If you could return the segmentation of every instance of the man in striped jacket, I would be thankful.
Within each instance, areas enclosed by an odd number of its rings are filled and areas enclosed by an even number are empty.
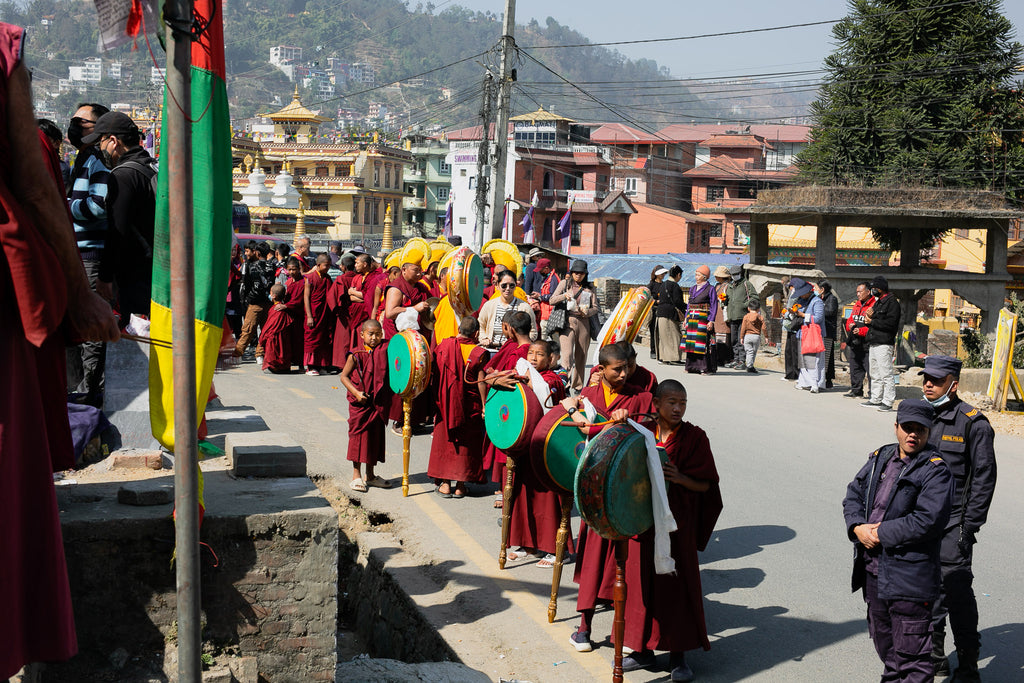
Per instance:
[[[95,146],[83,142],[82,138],[92,132],[98,118],[109,111],[103,105],[84,103],[79,105],[68,126],[68,140],[78,151],[71,172],[68,201],[73,221],[76,242],[92,289],[109,302],[113,299],[112,287],[99,279],[100,262],[107,242],[107,197],[109,173],[102,156]],[[70,391],[79,395],[82,402],[102,408],[104,388],[105,342],[85,342],[68,349],[68,369],[72,380],[79,380],[76,386],[69,382]]]

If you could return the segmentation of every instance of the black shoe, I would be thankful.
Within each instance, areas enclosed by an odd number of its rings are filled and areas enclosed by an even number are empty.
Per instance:
[[[642,652],[635,652],[623,658],[622,663],[622,668],[624,672],[635,671],[649,668],[654,665],[656,660],[655,655],[652,651],[646,651]]]
[[[855,392],[851,390],[843,394],[844,397],[861,398],[863,398],[863,393],[859,393]]]
[[[746,373],[750,373],[754,374],[758,373],[758,371],[755,367],[751,366],[746,369]]]

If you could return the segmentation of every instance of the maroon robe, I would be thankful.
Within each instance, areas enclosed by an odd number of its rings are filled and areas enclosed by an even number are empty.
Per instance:
[[[390,288],[395,288],[402,292],[402,301],[400,305],[405,308],[409,308],[427,300],[429,296],[429,292],[426,286],[420,282],[410,283],[400,276],[383,289],[381,307],[386,308],[385,302]],[[389,339],[398,333],[395,320],[385,318],[383,324],[385,339]],[[420,330],[423,330],[421,314]]]
[[[359,302],[350,300],[348,311],[348,324],[350,332],[350,348],[359,348],[362,343],[359,334],[362,323],[370,318],[370,308],[372,304],[373,287],[380,272],[379,268],[375,268],[364,274],[354,273],[350,280],[349,286],[358,290],[362,293],[363,301]]]
[[[561,499],[559,495],[543,487],[535,474],[531,457],[521,457],[515,461],[513,505],[510,517],[509,547],[521,546],[536,549],[547,553],[555,553],[557,534],[561,519]],[[565,397],[565,386],[555,372],[549,371],[540,372],[552,394],[544,408],[555,405]],[[571,530],[566,551],[574,552]]]
[[[615,575],[615,562],[614,543],[599,536],[581,521],[578,542],[577,559],[573,579],[579,586],[577,602],[577,612],[594,608],[598,600],[611,601]],[[641,392],[627,383],[614,398],[610,406],[606,404],[603,384],[584,388],[580,395],[591,401],[600,414],[610,417],[612,411],[622,408],[633,414],[653,411],[653,396],[647,392]]]
[[[385,301],[389,289],[393,287],[402,292],[403,297],[400,305],[407,308],[426,301],[429,295],[427,288],[421,281],[410,283],[400,276],[383,289],[381,307],[385,308]],[[436,414],[434,397],[431,391],[425,391],[414,399],[410,417],[410,421],[413,426],[429,424],[433,424]],[[400,395],[395,395],[392,404],[390,418],[399,423],[404,422],[403,401]],[[385,318],[382,325],[386,339],[390,339],[398,333],[395,320]],[[419,317],[420,334],[424,334],[429,343],[431,337],[424,328],[422,313]]]
[[[334,280],[328,292],[328,305],[334,316],[334,330],[332,340],[332,363],[335,367],[343,368],[353,341],[360,342],[357,329],[351,329],[351,310],[356,307],[349,297],[348,290],[355,278],[355,272],[345,272]]]
[[[508,339],[499,349],[485,366],[485,370],[498,372],[508,370],[514,370],[519,358],[526,359],[531,342],[521,344],[515,339]],[[492,472],[491,481],[503,485],[506,477],[506,468],[507,456],[505,452],[497,448],[487,438],[485,442],[484,469]]]
[[[39,263],[57,263],[54,251],[30,221],[10,188],[13,163],[0,163],[0,378],[0,521],[0,603],[4,611],[0,626],[0,679],[11,677],[27,662],[68,659],[78,650],[58,511],[52,473],[73,466],[74,458],[67,409],[64,340],[58,330],[68,302],[63,277],[40,274]],[[11,160],[12,151],[8,139],[8,81],[19,61],[22,29],[0,22],[0,159]]]
[[[650,371],[642,366],[637,365],[634,372],[627,378],[626,383],[641,392],[654,393],[658,383],[656,376]],[[590,385],[596,385],[595,376],[601,366],[596,365],[591,369],[587,384]]]
[[[355,366],[349,378],[356,388],[370,396],[367,404],[357,404],[353,395],[348,393],[349,409],[349,431],[347,459],[353,462],[374,465],[385,461],[385,431],[387,411],[391,401],[392,395],[387,378],[387,343],[383,342],[370,352],[363,347],[350,353]]]
[[[678,528],[671,536],[671,551],[676,564],[676,575],[657,575],[654,566],[654,529],[630,540],[626,568],[627,597],[625,609],[625,645],[637,651],[654,650],[681,652],[698,648],[710,649],[706,628],[697,552],[705,549],[723,506],[714,459],[706,432],[690,423],[684,422],[663,443],[669,459],[683,473],[695,479],[711,482],[709,490],[702,493],[692,491],[681,485],[666,482],[669,504]],[[656,423],[647,423],[647,427],[654,432]]]
[[[293,319],[288,310],[276,310],[276,303],[272,303],[266,321],[261,329],[259,344],[264,350],[262,369],[277,373],[285,373],[290,371],[292,359],[292,331]]]
[[[332,365],[332,336],[334,324],[327,300],[327,295],[331,285],[331,278],[326,275],[320,275],[318,271],[314,270],[304,276],[310,287],[310,310],[313,320],[313,326],[309,327],[306,323],[306,315],[303,309],[304,350],[303,361],[307,367],[326,367]]]
[[[286,280],[286,298],[285,303],[288,308],[288,312],[291,319],[288,330],[290,337],[290,363],[297,366],[300,370],[303,368],[305,315],[304,310],[304,294],[305,280],[301,276],[298,280]]]
[[[484,474],[482,460],[485,435],[480,394],[475,380],[489,357],[488,351],[462,336],[444,339],[436,348],[434,354],[435,363],[431,379],[437,400],[438,414],[432,438],[427,475],[436,480],[476,483],[484,483]],[[473,345],[467,361],[462,358],[464,345]]]

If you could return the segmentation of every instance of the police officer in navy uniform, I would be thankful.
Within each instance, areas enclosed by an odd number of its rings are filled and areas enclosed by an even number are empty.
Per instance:
[[[927,401],[906,399],[899,405],[896,422],[897,443],[884,446],[873,452],[864,466],[849,485],[843,506],[848,536],[856,544],[852,586],[854,591],[862,589],[867,608],[869,632],[884,666],[881,681],[926,682],[934,679],[931,635],[932,609],[940,589],[940,543],[949,518],[953,497],[953,481],[949,468],[928,442],[929,430],[936,413]]]
[[[944,651],[945,624],[947,612],[958,657],[954,680],[960,682],[980,681],[978,666],[980,643],[977,602],[973,591],[972,550],[978,532],[986,520],[996,484],[996,464],[993,446],[994,432],[987,418],[976,408],[960,400],[957,393],[962,362],[956,358],[935,355],[927,357],[922,373],[924,396],[936,410],[936,418],[929,436],[929,445],[938,450],[951,470],[955,481],[954,506],[941,545],[942,577],[941,599],[935,603],[933,653],[937,675],[947,675],[950,667]]]

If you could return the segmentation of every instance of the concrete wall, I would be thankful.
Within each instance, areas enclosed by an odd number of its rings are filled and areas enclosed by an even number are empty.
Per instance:
[[[216,650],[257,658],[261,681],[335,680],[339,528],[336,515],[307,478],[280,480],[231,479],[222,471],[206,473],[206,514],[201,533],[203,543],[201,583],[204,643]],[[43,680],[127,680],[120,667],[111,664],[111,655],[119,649],[142,661],[159,659],[177,634],[175,576],[172,560],[174,534],[170,504],[150,507],[118,505],[117,483],[59,486],[58,492],[80,654],[65,664],[48,666]]]

